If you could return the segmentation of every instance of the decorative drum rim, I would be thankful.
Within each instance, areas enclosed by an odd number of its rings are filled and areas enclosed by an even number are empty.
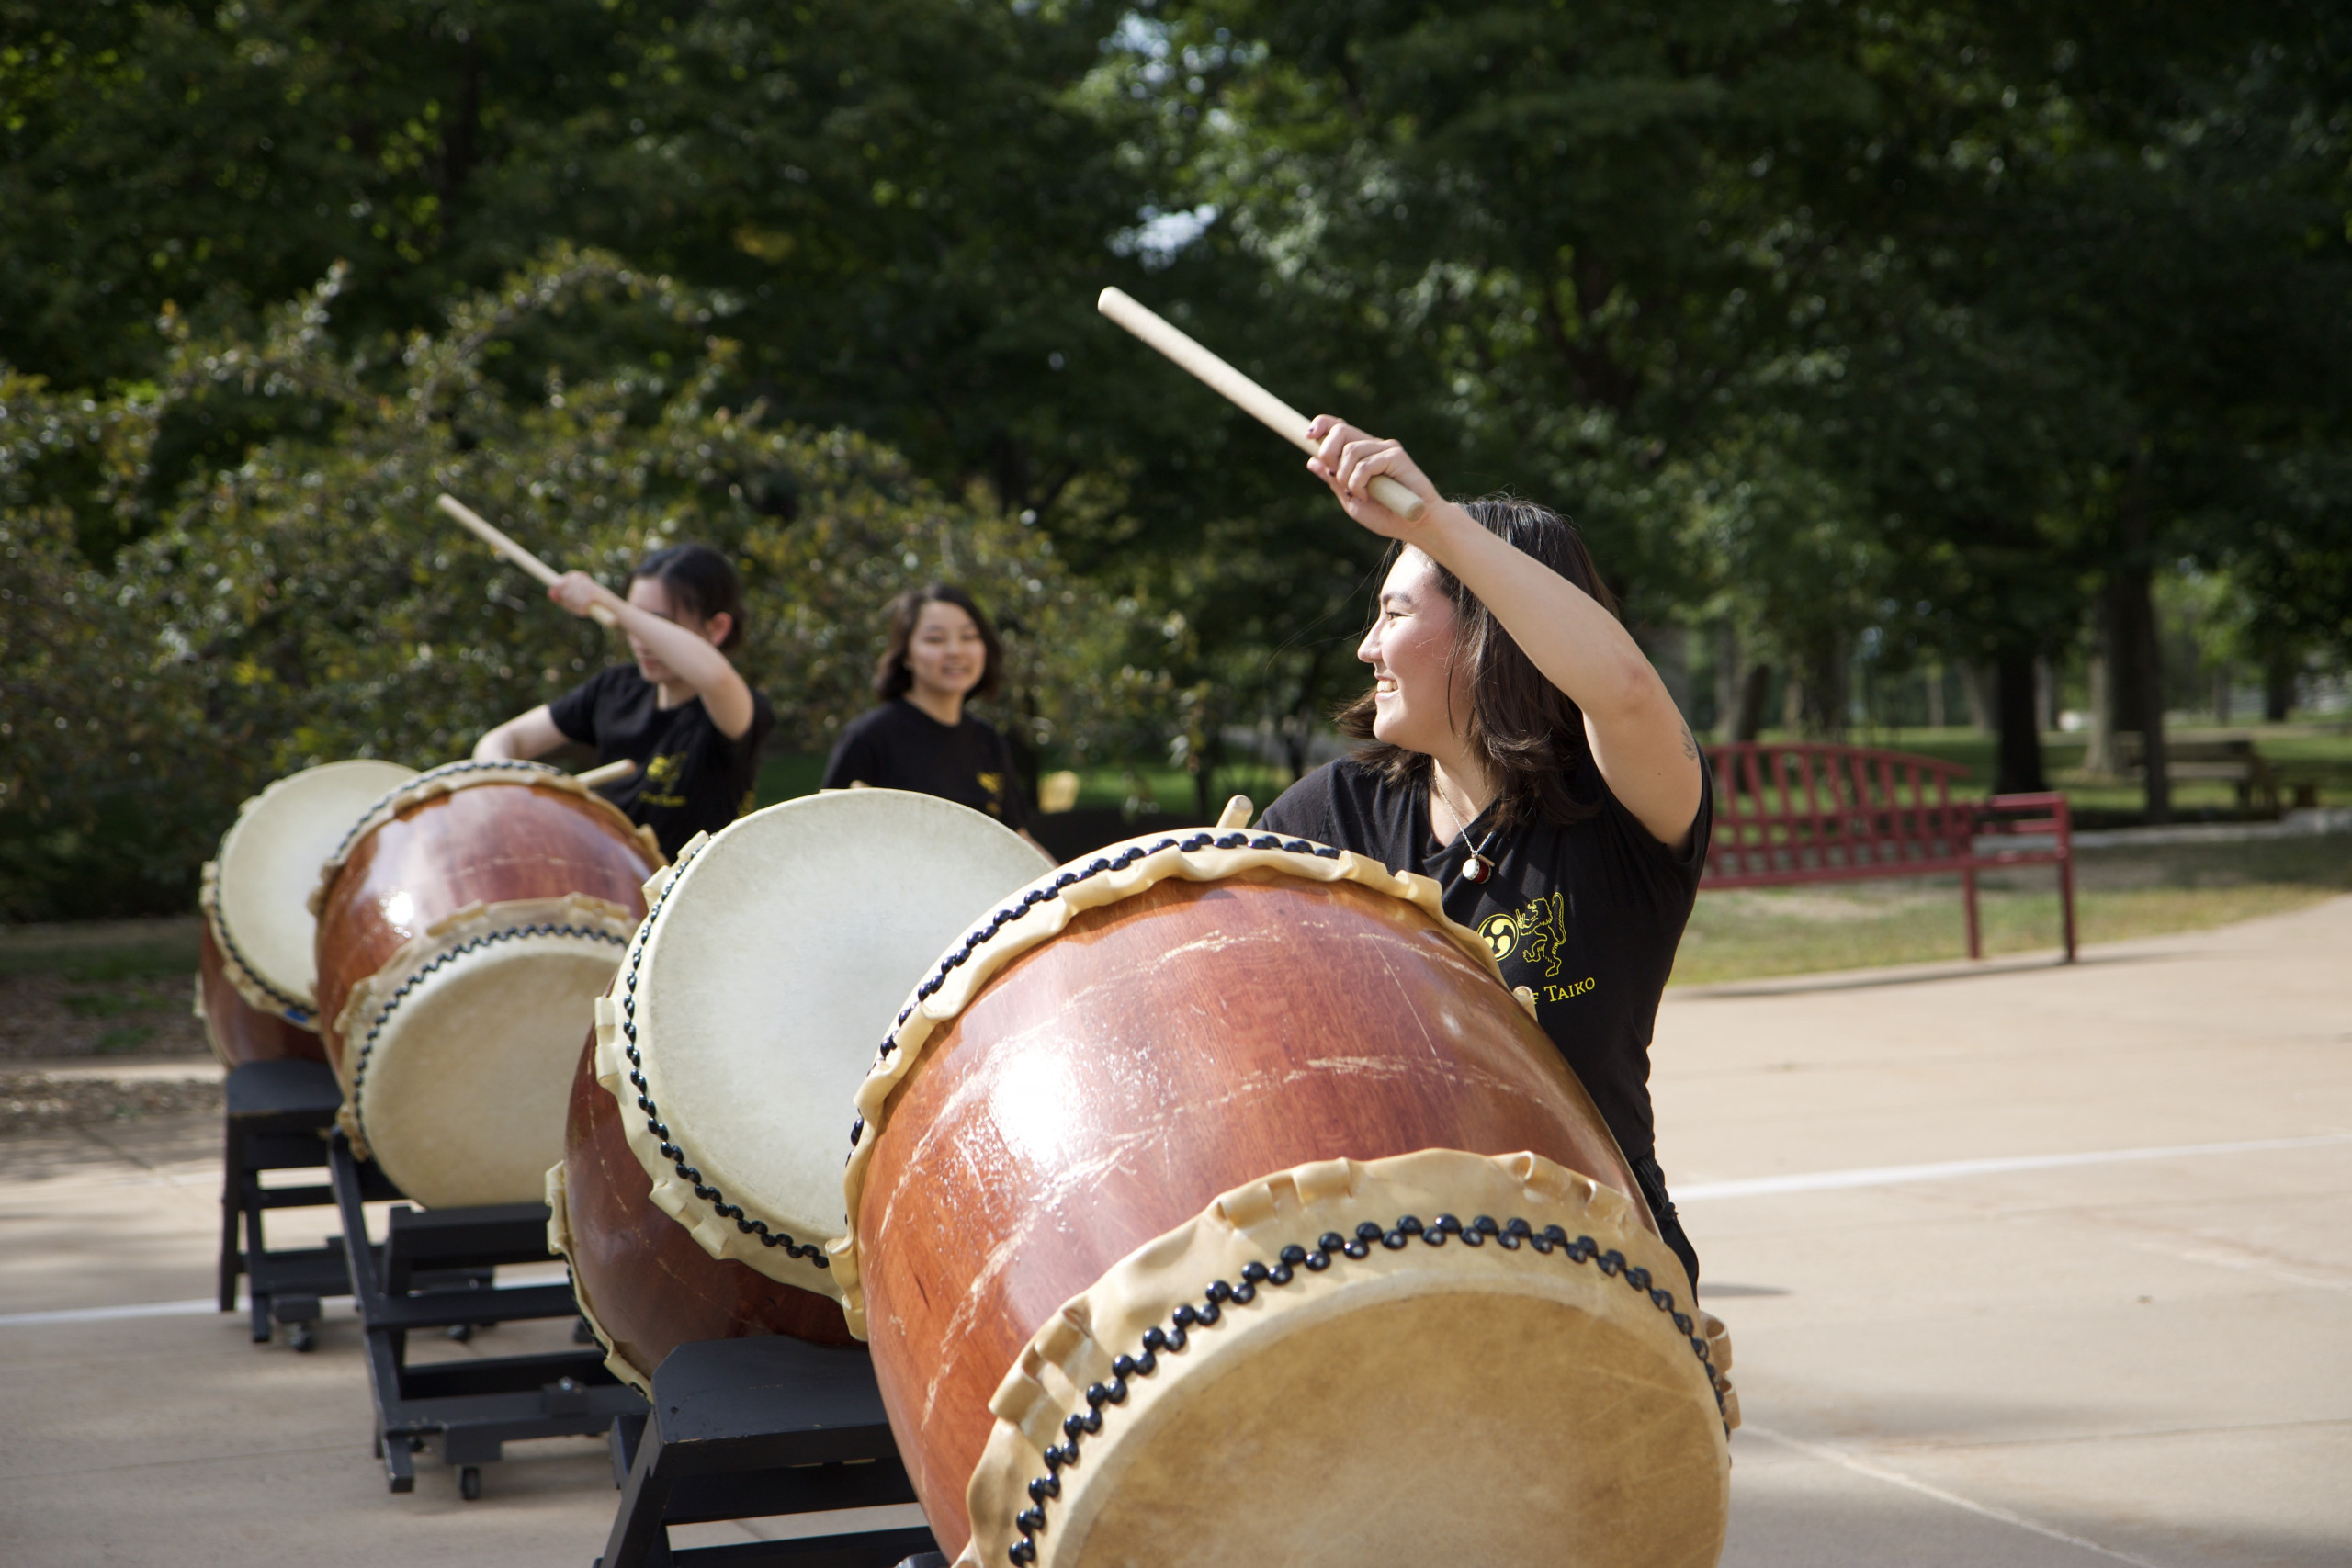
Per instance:
[[[879,810],[910,811],[944,843],[971,818],[1015,860],[1043,868],[1044,859],[999,823],[954,803],[906,791],[831,792],[780,803],[734,821],[715,835],[698,834],[683,847],[675,863],[646,884],[648,911],[595,1013],[595,1077],[619,1106],[628,1144],[650,1179],[651,1201],[681,1224],[712,1258],[737,1261],[780,1283],[836,1299],[841,1295],[831,1255],[845,1224],[815,1223],[745,1180],[739,1162],[688,1127],[671,1128],[668,1119],[691,1108],[696,1095],[690,1079],[682,1083],[651,1037],[639,1039],[640,1021],[652,1027],[655,996],[639,996],[639,986],[660,973],[680,897],[705,874],[721,871],[721,858],[789,824],[797,831],[830,828],[826,814]],[[888,995],[871,996],[876,1016]],[[897,973],[925,973],[910,962]],[[925,936],[923,953],[937,937]]]
[[[302,1028],[316,1031],[315,996],[288,989],[266,978],[262,968],[248,956],[223,908],[223,863],[237,851],[241,837],[258,811],[297,790],[307,791],[324,782],[322,776],[364,770],[398,775],[402,785],[417,777],[415,771],[383,758],[354,758],[313,765],[276,779],[240,804],[236,819],[223,834],[216,855],[202,864],[198,902],[220,953],[224,974],[242,998],[259,1011],[278,1016]]]
[[[1204,829],[1186,833],[1149,834],[1106,847],[1090,859],[1056,869],[1014,894],[946,952],[903,1005],[857,1093],[843,1185],[849,1230],[828,1247],[834,1292],[841,1296],[853,1334],[866,1337],[859,1260],[858,1213],[863,1186],[893,1090],[916,1068],[936,1028],[957,1016],[996,973],[1019,955],[1059,934],[1079,913],[1130,899],[1171,878],[1212,883],[1262,870],[1321,884],[1350,882],[1413,904],[1499,986],[1506,986],[1498,962],[1484,939],[1444,914],[1439,883],[1418,874],[1401,873],[1351,852],[1274,833]],[[1512,993],[1532,1017],[1533,998],[1521,990]]]
[[[337,1120],[361,1158],[370,1157],[366,1128],[367,1077],[376,1046],[406,998],[440,971],[463,962],[467,957],[510,942],[551,940],[574,945],[624,947],[635,924],[625,908],[588,895],[574,893],[558,897],[469,904],[427,927],[352,989],[335,1021],[335,1030],[345,1044],[335,1068],[345,1099]]]
[[[314,998],[292,997],[266,983],[248,963],[229,930],[220,906],[220,862],[215,858],[202,863],[199,884],[199,910],[210,929],[225,976],[243,1001],[261,1012],[315,1032]],[[197,1010],[202,1015],[201,991]]]
[[[1707,1434],[1718,1477],[1727,1483],[1729,1431],[1739,1423],[1723,1325],[1657,1281],[1684,1279],[1671,1250],[1639,1221],[1627,1196],[1532,1153],[1496,1156],[1435,1148],[1369,1162],[1329,1159],[1279,1172],[1224,1193],[1193,1220],[1141,1246],[1060,1310],[1032,1339],[989,1400],[995,1424],[966,1490],[973,1533],[958,1565],[1063,1562],[1116,1486],[1120,1439],[1149,1441],[1159,1408],[1189,1381],[1209,1386],[1254,1351],[1360,1302],[1368,1306],[1413,1293],[1446,1294],[1474,1284],[1489,1296],[1532,1296],[1614,1325],[1653,1354],[1663,1377],[1685,1383],[1681,1397],[1715,1416]]]
[[[631,822],[625,812],[569,773],[535,761],[467,761],[443,765],[419,773],[380,797],[357,819],[322,867],[319,883],[310,897],[312,915],[320,914],[334,881],[356,847],[374,830],[415,806],[466,788],[492,784],[517,784],[572,795],[593,803],[643,847],[657,867],[666,861],[651,828]]]
[[[604,1366],[620,1381],[641,1394],[650,1399],[652,1370],[639,1367],[624,1354],[614,1338],[603,1326],[589,1285],[571,1261],[574,1257],[574,1237],[570,1219],[567,1186],[569,1154],[548,1169],[545,1179],[545,1200],[549,1214],[547,1235],[549,1255],[565,1260],[580,1316],[605,1354]]]

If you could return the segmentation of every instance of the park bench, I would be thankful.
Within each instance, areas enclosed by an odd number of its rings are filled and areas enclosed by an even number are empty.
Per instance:
[[[1714,818],[1701,892],[1957,873],[1963,886],[1969,957],[1982,958],[1977,876],[1980,871],[2051,863],[2057,869],[2066,962],[2075,958],[2071,820],[2066,800],[2056,793],[1999,795],[1986,799],[1954,799],[1951,784],[1969,771],[1962,765],[1912,753],[1823,743],[1736,742],[1712,748],[1707,755],[1714,784]]]
[[[2226,782],[2234,785],[2240,810],[2258,809],[2270,816],[2278,813],[2280,782],[2272,765],[2259,754],[2253,739],[2243,738],[2193,740],[2166,737],[2165,748],[2166,778],[2172,782]],[[2116,735],[2120,765],[2126,773],[2145,773],[2144,739],[2139,731],[2120,731]]]

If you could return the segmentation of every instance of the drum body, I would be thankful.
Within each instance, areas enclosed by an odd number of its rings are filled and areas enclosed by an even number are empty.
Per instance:
[[[354,827],[322,874],[316,900],[318,998],[328,1057],[345,1089],[344,1127],[408,1195],[427,1206],[535,1201],[543,1196],[545,1168],[561,1151],[566,1103],[580,1042],[643,908],[642,884],[662,863],[651,837],[567,775],[537,764],[467,762],[422,773],[380,801]]]
[[[203,1022],[207,1039],[220,1062],[232,1068],[247,1063],[294,1058],[324,1061],[323,1045],[317,1032],[293,1022],[277,1011],[265,1011],[252,1005],[230,976],[226,961],[209,920],[201,930],[194,1012]]]
[[[1034,886],[952,949],[911,1003],[859,1100],[863,1120],[846,1185],[855,1231],[836,1258],[854,1320],[865,1329],[901,1450],[939,1539],[985,1564],[1450,1560],[1702,1563],[1719,1553],[1727,1493],[1726,1428],[1689,1287],[1597,1111],[1475,935],[1443,919],[1433,884],[1297,840],[1230,833],[1133,840]]]
[[[579,1303],[617,1376],[643,1391],[669,1349],[691,1341],[770,1333],[852,1344],[825,1247],[845,1231],[840,1176],[847,1112],[899,999],[967,919],[1045,869],[1044,857],[1001,824],[955,803],[896,791],[861,790],[806,797],[766,808],[682,850],[598,1011],[599,1025],[574,1078],[563,1163],[547,1173],[554,1244],[571,1260]]]
[[[224,1065],[288,1056],[325,1059],[316,1031],[314,921],[308,903],[322,866],[355,823],[383,795],[415,776],[414,771],[382,760],[354,760],[316,766],[278,780],[242,806],[215,858],[204,865],[198,903],[205,919],[207,953],[200,968],[198,1010]],[[243,1015],[249,1012],[277,1022],[278,1028]]]

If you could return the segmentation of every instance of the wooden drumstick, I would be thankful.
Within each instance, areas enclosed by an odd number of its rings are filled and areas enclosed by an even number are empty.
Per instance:
[[[623,758],[611,762],[589,769],[574,775],[575,781],[591,789],[597,789],[608,784],[625,782],[637,772],[637,764],[632,759]]]
[[[1311,457],[1318,451],[1317,444],[1306,435],[1311,421],[1171,323],[1117,288],[1105,288],[1098,298],[1098,310],[1155,349]],[[1367,487],[1372,498],[1408,521],[1417,521],[1426,509],[1424,500],[1387,475],[1374,475]]]
[[[437,505],[442,511],[481,539],[489,547],[545,585],[553,586],[560,575],[499,529],[447,493],[438,497]],[[601,604],[592,604],[588,611],[590,617],[609,627],[619,624],[612,611]]]

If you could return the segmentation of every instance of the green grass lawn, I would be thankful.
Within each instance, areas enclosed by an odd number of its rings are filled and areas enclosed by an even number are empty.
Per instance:
[[[1770,976],[1965,958],[1964,907],[1956,875],[1852,884],[1702,893],[1678,956],[1673,985],[1702,985]],[[2206,929],[2301,908],[2352,889],[2352,836],[2335,835],[2231,844],[2078,852],[2076,894],[2078,942],[2095,943]],[[1981,878],[1980,910],[1987,955],[2053,950],[2060,944],[2060,906],[2053,868],[2036,868]]]

